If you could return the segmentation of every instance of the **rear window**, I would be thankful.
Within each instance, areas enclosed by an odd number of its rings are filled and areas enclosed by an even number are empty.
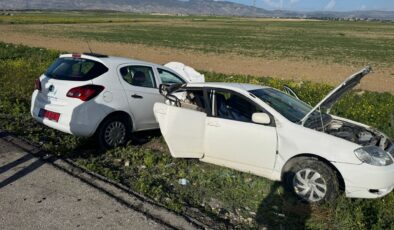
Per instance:
[[[69,58],[58,58],[49,68],[46,73],[45,73],[47,77],[55,79],[63,80],[78,81],[84,81],[93,79],[107,72],[108,68],[101,63],[91,60],[87,59]]]

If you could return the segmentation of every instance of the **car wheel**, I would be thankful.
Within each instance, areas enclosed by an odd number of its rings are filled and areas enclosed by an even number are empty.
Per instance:
[[[106,149],[110,149],[115,147],[124,145],[128,140],[130,136],[131,130],[131,128],[129,122],[124,117],[120,116],[114,116],[104,120],[102,124],[101,124],[97,133],[97,138],[101,148]]]
[[[290,169],[285,173],[284,178],[285,182],[285,186],[299,198],[309,203],[321,203],[331,201],[338,196],[339,192],[339,185],[337,176],[335,172],[325,163],[314,158],[301,157],[295,159],[291,164]]]

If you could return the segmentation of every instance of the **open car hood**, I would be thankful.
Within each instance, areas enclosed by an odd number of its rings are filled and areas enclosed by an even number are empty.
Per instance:
[[[348,92],[351,90],[360,83],[361,79],[363,78],[372,71],[372,67],[368,66],[356,73],[347,78],[347,79],[334,89],[322,100],[301,120],[301,124],[304,125],[305,123],[311,115],[312,114],[316,111],[320,109],[321,110],[319,111],[324,110],[328,113],[334,104],[343,96]]]

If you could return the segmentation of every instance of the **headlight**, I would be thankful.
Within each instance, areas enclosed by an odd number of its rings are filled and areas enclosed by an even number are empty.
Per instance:
[[[376,146],[365,146],[354,151],[355,155],[363,162],[371,165],[380,166],[385,166],[389,165],[393,163],[393,161],[391,157],[387,152]]]

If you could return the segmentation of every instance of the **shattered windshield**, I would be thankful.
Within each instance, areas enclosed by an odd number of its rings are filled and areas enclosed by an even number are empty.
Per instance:
[[[312,107],[309,105],[299,100],[280,91],[276,90],[272,88],[264,88],[260,89],[248,91],[266,103],[285,117],[289,120],[295,123],[300,122],[302,118],[303,118],[311,111]]]

